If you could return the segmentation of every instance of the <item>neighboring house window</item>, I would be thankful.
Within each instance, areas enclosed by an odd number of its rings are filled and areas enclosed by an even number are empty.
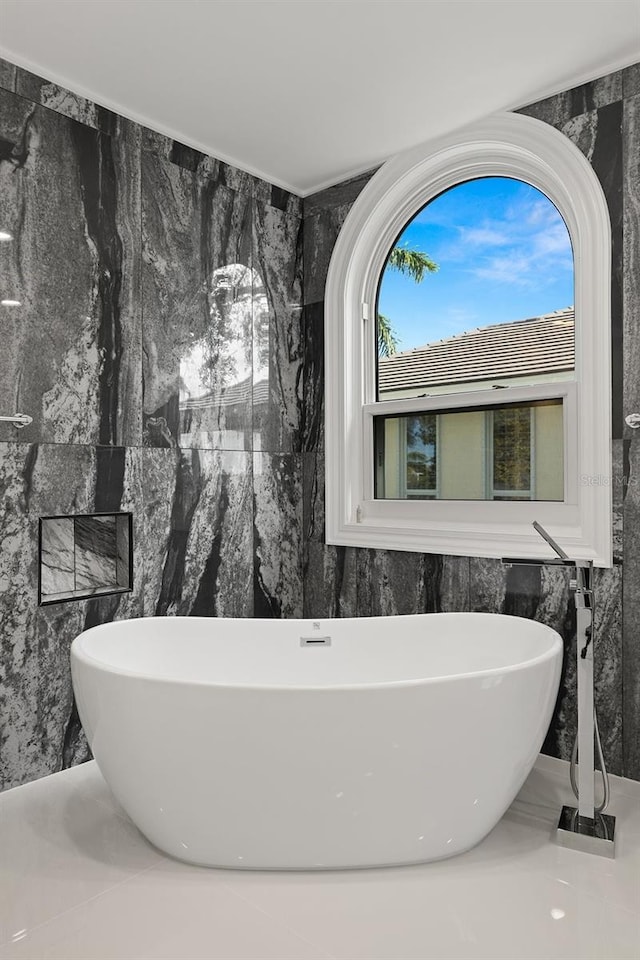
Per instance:
[[[537,499],[534,475],[535,456],[534,429],[534,408],[530,406],[518,406],[514,408],[504,408],[493,411],[488,417],[488,446],[490,450],[491,479],[487,497],[496,500],[526,500]],[[558,499],[562,499],[562,491],[558,490]]]
[[[534,518],[555,532],[574,554],[609,566],[611,559],[609,308],[610,268],[610,231],[605,200],[592,168],[573,144],[555,129],[530,118],[503,114],[400,156],[385,164],[356,201],[338,239],[330,267],[326,294],[327,542],[346,545],[482,556],[546,556],[548,549],[531,528]],[[491,178],[510,178],[549,198],[566,224],[575,262],[575,305],[520,322],[493,323],[449,337],[429,337],[428,327],[419,343],[386,358],[378,358],[377,318],[385,267],[405,228],[435,200],[461,186]]]
[[[516,500],[564,501],[564,467],[563,402],[556,399],[452,413],[425,414],[402,417],[376,417],[374,442],[376,469],[374,499]]]

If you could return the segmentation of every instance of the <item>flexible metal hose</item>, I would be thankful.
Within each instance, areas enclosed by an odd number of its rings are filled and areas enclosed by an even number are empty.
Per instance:
[[[596,711],[594,706],[594,719],[595,741],[597,753],[603,785],[603,798],[601,804],[593,809],[595,813],[601,813],[605,811],[609,803],[610,795],[610,790],[609,779],[605,764],[602,748]],[[578,749],[578,738],[576,734],[573,747],[570,766],[570,778],[572,790],[577,800],[579,800],[579,795],[576,778],[576,768]]]

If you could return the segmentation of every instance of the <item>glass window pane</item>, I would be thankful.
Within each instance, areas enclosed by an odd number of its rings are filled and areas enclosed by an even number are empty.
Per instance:
[[[574,379],[575,372],[574,327],[574,265],[570,236],[561,214],[546,194],[519,179],[504,177],[483,177],[459,183],[432,199],[409,220],[392,246],[379,282],[376,308],[378,353],[377,396],[380,401],[527,383]]]
[[[532,438],[531,423],[532,407],[517,407],[493,411],[493,491],[516,491],[529,492],[531,487],[531,442]]]
[[[380,416],[374,418],[375,461],[376,465],[375,494],[376,499],[513,500],[545,500],[560,501],[564,500],[563,425],[563,406],[561,398],[527,403],[468,408],[404,416]]]
[[[432,415],[416,415],[406,418],[406,481],[407,495],[414,497],[422,495],[435,496],[436,482],[436,417]]]

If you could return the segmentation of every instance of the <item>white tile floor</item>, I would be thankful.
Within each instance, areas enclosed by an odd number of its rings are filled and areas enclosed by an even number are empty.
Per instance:
[[[491,835],[469,853],[438,863],[388,869],[318,873],[258,873],[197,868],[171,860],[148,844],[117,806],[93,762],[0,795],[0,960],[59,958],[63,960],[238,960],[337,958],[341,960],[411,960],[419,958],[522,958],[576,960],[640,957],[640,784],[614,778],[610,813],[617,816],[618,856],[612,861],[561,848],[549,840],[562,802],[571,801],[566,764],[541,757],[517,800]]]

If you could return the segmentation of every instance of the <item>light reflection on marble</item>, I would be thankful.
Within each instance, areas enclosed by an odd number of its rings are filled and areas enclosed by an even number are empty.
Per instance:
[[[0,547],[0,619],[10,641],[3,650],[6,708],[0,715],[1,784],[11,787],[90,756],[73,700],[68,669],[68,647],[77,632],[103,622],[146,614],[182,612],[211,616],[251,616],[258,579],[283,611],[302,612],[301,529],[301,463],[293,462],[293,484],[284,463],[269,461],[268,480],[253,487],[253,403],[256,407],[257,445],[287,451],[299,448],[302,382],[300,198],[128,121],[31,74],[0,61],[0,135],[7,143],[0,162],[0,225],[21,223],[21,236],[1,249],[3,282],[19,284],[26,295],[20,313],[3,315],[6,348],[0,352],[0,403],[13,410],[18,400],[35,422],[16,444],[14,428],[0,427],[1,542]],[[81,580],[86,598],[38,607],[38,518],[132,512],[134,535],[132,591],[122,569],[128,554],[126,519],[116,521],[114,563],[86,552]],[[97,568],[114,581],[107,596],[96,582]],[[291,545],[279,555],[280,530]],[[273,544],[265,541],[275,521]]]
[[[200,174],[144,153],[142,180],[143,197],[144,401],[145,426],[144,441],[147,446],[244,449],[250,444],[252,411],[251,383],[252,371],[252,296],[255,279],[251,264],[251,200]]]
[[[251,403],[251,381],[252,375],[251,352],[247,348],[247,336],[253,303],[254,271],[242,264],[230,264],[213,271],[210,287],[209,304],[210,321],[204,336],[192,342],[179,359],[179,403],[181,431],[179,445],[206,448],[244,449],[247,429],[247,411]]]

